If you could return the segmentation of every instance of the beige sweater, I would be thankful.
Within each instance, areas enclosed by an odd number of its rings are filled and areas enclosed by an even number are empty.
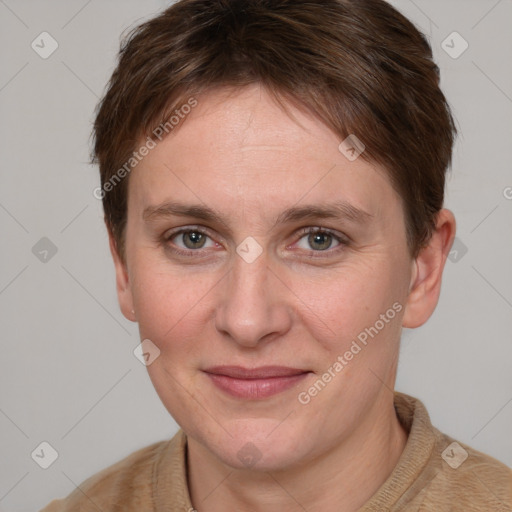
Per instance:
[[[406,511],[423,512],[438,512],[451,511],[460,512],[483,511],[512,512],[512,471],[502,463],[463,444],[455,442],[432,426],[426,409],[419,400],[397,392],[395,396],[395,407],[398,417],[409,433],[407,444],[396,467],[372,498],[361,508],[360,512]],[[127,457],[87,479],[65,499],[54,500],[40,512],[175,512],[193,512],[186,476],[186,435],[180,430],[171,440],[158,442],[134,452]]]

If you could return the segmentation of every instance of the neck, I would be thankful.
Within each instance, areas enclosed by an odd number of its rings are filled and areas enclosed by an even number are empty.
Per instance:
[[[285,510],[307,510],[311,512],[350,512],[358,510],[372,496],[388,477],[397,463],[407,441],[407,434],[396,417],[392,394],[383,387],[383,395],[378,408],[374,409],[350,436],[344,438],[326,452],[293,467],[271,472],[234,469],[220,461],[215,455],[189,437],[188,450],[189,485],[192,502],[199,512],[218,512],[228,510],[244,510],[274,512]]]

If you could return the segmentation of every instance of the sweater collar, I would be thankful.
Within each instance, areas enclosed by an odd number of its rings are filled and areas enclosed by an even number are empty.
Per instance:
[[[361,508],[359,512],[380,512],[397,505],[406,505],[425,485],[413,485],[424,471],[435,447],[437,430],[432,426],[427,410],[420,400],[398,392],[394,392],[394,406],[399,420],[408,433],[408,440],[396,466],[387,479],[368,502]],[[153,468],[153,498],[156,512],[173,511],[193,512],[187,478],[187,436],[181,428],[172,439],[167,442]]]

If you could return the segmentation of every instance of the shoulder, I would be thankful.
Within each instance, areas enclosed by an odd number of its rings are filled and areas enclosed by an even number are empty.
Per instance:
[[[512,470],[500,461],[467,445],[443,433],[433,426],[428,413],[422,402],[416,398],[397,392],[395,396],[395,408],[398,418],[409,433],[409,438],[393,481],[394,487],[389,492],[395,491],[401,493],[394,510],[410,510],[416,512],[473,512],[487,510],[502,512],[512,512]]]
[[[489,510],[506,512],[512,509],[512,470],[504,464],[496,459],[450,437],[439,432],[437,439],[437,448],[431,461],[437,470],[426,486],[420,511],[472,511]]]
[[[54,500],[39,512],[85,512],[101,510],[123,511],[147,510],[152,501],[153,481],[153,475],[155,467],[162,456],[175,440],[177,436],[173,439],[154,443],[138,450],[90,477],[83,482],[65,498]]]

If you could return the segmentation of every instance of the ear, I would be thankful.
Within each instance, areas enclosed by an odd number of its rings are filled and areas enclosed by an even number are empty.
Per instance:
[[[131,321],[136,321],[136,317],[134,312],[133,299],[131,288],[131,284],[129,280],[129,276],[126,265],[121,258],[118,251],[117,244],[111,231],[107,226],[109,240],[109,244],[114,263],[116,275],[116,285],[119,305],[124,316]]]
[[[453,213],[447,209],[441,209],[437,215],[436,228],[427,246],[422,249],[413,263],[413,269],[408,298],[406,304],[402,325],[408,328],[415,328],[424,324],[433,313],[437,305],[440,294],[443,270],[455,237],[456,223]]]

